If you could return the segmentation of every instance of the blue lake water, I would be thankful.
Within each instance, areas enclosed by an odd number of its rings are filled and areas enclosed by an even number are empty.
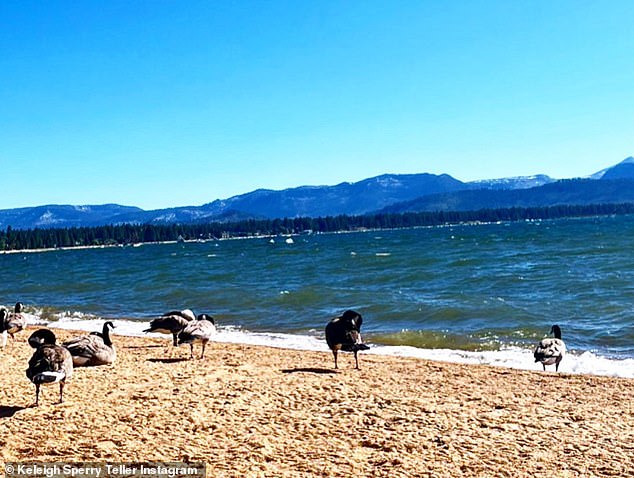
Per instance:
[[[532,351],[536,342],[548,334],[552,324],[559,324],[570,352],[559,369],[575,373],[594,373],[634,377],[634,216],[620,216],[531,222],[468,225],[319,235],[215,241],[202,243],[146,244],[136,247],[26,252],[0,255],[0,303],[10,307],[17,299],[25,303],[30,320],[59,327],[97,329],[105,317],[117,319],[119,334],[139,334],[151,318],[168,310],[185,308],[214,315],[219,326],[218,341],[244,342],[327,351],[322,330],[329,319],[348,308],[355,309],[364,316],[363,335],[372,347],[368,353],[395,354],[541,370],[541,365],[532,363]]]

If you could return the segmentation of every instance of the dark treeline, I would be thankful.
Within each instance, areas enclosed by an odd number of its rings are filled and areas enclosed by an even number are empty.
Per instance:
[[[308,231],[320,233],[369,229],[389,229],[480,222],[518,221],[570,217],[634,214],[634,204],[567,205],[546,207],[523,208],[486,209],[477,211],[384,213],[356,216],[343,215],[313,218],[308,217],[258,220],[253,219],[227,223],[215,222],[196,224],[133,224],[47,229],[14,230],[10,225],[5,231],[0,231],[0,250],[13,250],[92,246],[126,245],[137,243],[217,239],[224,238],[303,233]]]

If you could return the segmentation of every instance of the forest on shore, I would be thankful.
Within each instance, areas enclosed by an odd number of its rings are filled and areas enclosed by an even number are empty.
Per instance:
[[[543,207],[484,209],[478,211],[383,213],[353,216],[343,215],[311,218],[307,217],[276,219],[250,219],[231,222],[216,222],[181,224],[116,224],[92,227],[14,229],[10,226],[0,232],[0,251],[31,250],[77,247],[120,246],[143,243],[205,240],[312,233],[346,232],[368,229],[390,229],[470,223],[486,223],[533,220],[543,220],[572,217],[634,214],[634,203],[617,204],[569,205]]]

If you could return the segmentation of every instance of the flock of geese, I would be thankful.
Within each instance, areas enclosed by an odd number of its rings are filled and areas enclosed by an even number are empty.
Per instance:
[[[39,406],[40,385],[59,383],[59,403],[63,403],[63,392],[65,384],[72,376],[74,367],[108,365],[112,364],[116,359],[116,350],[110,336],[110,332],[114,327],[113,321],[106,321],[101,331],[75,337],[59,345],[55,335],[50,329],[39,329],[32,333],[28,340],[29,345],[35,350],[28,363],[27,376],[35,386],[36,396],[34,405]],[[172,334],[174,347],[185,344],[190,345],[190,359],[194,359],[194,344],[201,343],[200,359],[204,359],[205,347],[216,332],[215,319],[207,314],[195,315],[189,308],[179,311],[170,311],[152,320],[149,327],[144,332]],[[346,310],[343,314],[330,320],[325,328],[326,342],[334,356],[334,368],[338,369],[338,354],[339,350],[354,353],[355,369],[359,369],[358,352],[370,348],[363,342],[360,331],[363,321],[362,315],[353,310]],[[566,352],[566,347],[561,337],[561,328],[557,325],[552,325],[551,332],[555,336],[541,340],[534,351],[535,362],[541,362],[545,371],[547,365],[554,365],[557,372],[560,363]],[[15,341],[14,334],[26,328],[26,321],[22,313],[24,305],[20,302],[16,302],[13,313],[4,308],[0,308],[0,332],[2,339],[2,348],[6,346],[7,334]]]
[[[63,403],[63,393],[66,382],[70,380],[75,367],[109,365],[115,362],[117,355],[110,334],[115,327],[113,321],[105,321],[102,330],[71,338],[59,345],[52,330],[45,328],[34,331],[28,339],[29,345],[35,350],[28,363],[26,375],[35,386],[35,406],[39,405],[40,386],[59,383],[59,403]],[[179,311],[171,311],[151,321],[150,327],[143,332],[156,332],[173,334],[173,346],[189,344],[191,348],[191,358],[194,358],[193,347],[195,343],[202,343],[200,359],[204,358],[205,347],[216,331],[214,318],[207,314],[200,314],[196,317],[190,309]],[[26,328],[26,320],[22,314],[23,306],[19,301],[11,314],[6,308],[0,308],[0,333],[3,338],[2,347],[6,347],[6,339],[9,334],[14,341],[14,334]]]

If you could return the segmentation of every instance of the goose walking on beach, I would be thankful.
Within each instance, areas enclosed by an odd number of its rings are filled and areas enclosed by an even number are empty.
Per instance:
[[[370,348],[363,343],[360,330],[363,320],[361,315],[355,311],[351,310],[346,310],[341,316],[333,319],[327,324],[325,329],[326,341],[334,356],[335,368],[338,369],[337,358],[338,350],[353,352],[355,360],[355,369],[359,368],[357,353],[361,350],[366,350]]]
[[[0,332],[2,335],[2,346],[4,347],[6,343],[7,334],[11,336],[12,340],[15,340],[14,334],[18,333],[26,328],[26,320],[22,314],[24,306],[23,306],[22,302],[17,302],[14,307],[14,311],[10,313],[4,308],[0,309]]]
[[[151,332],[167,334],[173,334],[173,345],[174,347],[178,346],[178,334],[191,322],[196,320],[196,317],[190,309],[185,309],[181,311],[170,311],[151,321],[149,328],[144,330],[145,333]]]
[[[190,346],[191,359],[194,359],[193,348],[194,343],[201,343],[202,347],[200,359],[204,359],[205,346],[216,332],[215,321],[209,314],[200,314],[196,320],[189,323],[178,335],[178,345],[189,344]]]
[[[71,353],[74,366],[95,366],[112,364],[116,359],[116,350],[110,336],[110,330],[114,329],[114,324],[110,321],[106,321],[103,326],[102,332],[93,332],[87,335],[75,337],[63,343],[63,345]]]
[[[564,342],[561,337],[561,328],[557,325],[553,325],[550,331],[554,336],[554,338],[545,338],[539,342],[534,352],[535,362],[541,362],[543,366],[543,370],[546,371],[546,365],[555,365],[556,371],[558,371],[558,367],[566,352],[566,347]]]
[[[73,360],[69,351],[65,348],[56,344],[56,338],[53,332],[48,329],[41,329],[36,331],[29,337],[28,342],[35,350],[28,364],[26,375],[36,388],[36,395],[35,406],[39,406],[39,400],[40,386],[44,384],[50,384],[59,383],[60,389],[60,398],[59,403],[63,403],[63,392],[65,384],[71,378],[73,370]]]

